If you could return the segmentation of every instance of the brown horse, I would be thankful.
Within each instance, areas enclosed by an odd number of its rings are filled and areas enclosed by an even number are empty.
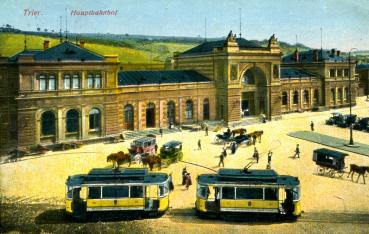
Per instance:
[[[244,135],[247,131],[247,130],[243,128],[238,128],[240,129],[235,129],[231,131],[231,132],[233,136],[233,137],[237,134]]]
[[[261,131],[255,131],[248,134],[247,134],[249,138],[255,139],[254,140],[255,142],[258,137],[259,139],[259,143],[261,143],[261,137],[263,134],[263,130],[259,130]]]
[[[155,155],[150,155],[152,156],[149,156],[142,158],[142,162],[144,166],[149,165],[150,171],[152,171],[154,166],[154,164],[158,164],[159,168],[160,171],[161,169],[161,158],[159,156]]]
[[[358,173],[359,174],[356,182],[357,183],[361,175],[362,177],[363,175],[364,185],[365,183],[365,172],[369,172],[369,167],[367,166],[359,166],[355,164],[350,164],[350,172],[348,173],[348,177],[349,177],[351,173],[351,180],[353,180],[353,177],[354,173]]]
[[[128,166],[132,165],[131,164],[131,158],[130,154],[125,154],[124,152],[120,151],[117,153],[113,153],[108,156],[107,157],[107,162],[113,161],[113,168],[115,168],[119,169],[119,166],[125,162],[126,161],[128,161],[129,165]]]

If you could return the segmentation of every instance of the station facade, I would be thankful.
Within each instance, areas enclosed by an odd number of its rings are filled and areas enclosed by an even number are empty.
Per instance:
[[[166,127],[171,123],[179,125],[197,123],[207,120],[223,120],[227,122],[241,121],[243,117],[264,115],[271,120],[280,119],[283,113],[323,108],[334,108],[348,105],[349,70],[353,78],[356,69],[353,62],[350,71],[348,62],[336,51],[315,50],[291,54],[283,57],[277,40],[273,34],[265,48],[242,38],[238,38],[231,33],[223,40],[205,42],[187,51],[173,56],[172,62],[173,70],[149,71],[128,71],[120,70],[118,58],[114,55],[100,55],[86,49],[83,43],[77,44],[66,42],[50,47],[49,42],[45,41],[43,50],[25,50],[11,57],[0,59],[0,105],[1,109],[0,142],[2,149],[68,141],[96,139],[127,131]],[[351,84],[354,103],[357,86],[357,81],[354,77]]]

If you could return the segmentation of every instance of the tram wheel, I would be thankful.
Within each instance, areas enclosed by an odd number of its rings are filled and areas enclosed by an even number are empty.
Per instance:
[[[334,170],[330,170],[328,173],[328,175],[332,178],[336,177],[335,176],[335,171]]]
[[[341,171],[336,174],[340,177],[342,177],[344,173],[345,172]]]
[[[317,173],[320,175],[324,175],[325,171],[325,168],[321,167],[318,167],[317,169]]]

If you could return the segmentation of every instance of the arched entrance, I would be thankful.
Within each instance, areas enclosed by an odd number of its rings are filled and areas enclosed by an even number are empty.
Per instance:
[[[153,103],[149,103],[146,109],[146,126],[147,128],[154,127],[155,127],[155,104]]]
[[[127,130],[134,130],[134,109],[132,105],[130,104],[129,104],[124,107],[124,128]]]
[[[41,116],[41,141],[45,142],[49,141],[54,142],[55,140],[56,127],[55,124],[55,114],[51,111],[45,111]]]
[[[203,120],[209,120],[209,114],[210,116],[209,107],[209,99],[207,98],[205,98],[203,104]]]
[[[80,128],[79,117],[79,112],[75,109],[70,109],[66,114],[66,120],[65,124],[66,128],[66,138],[69,139],[77,139],[79,138]]]
[[[268,114],[267,105],[267,84],[266,77],[264,73],[260,68],[256,67],[251,67],[245,71],[242,77],[243,88],[242,92],[241,103],[241,111],[244,116],[250,116],[264,114]]]
[[[175,103],[173,101],[169,101],[167,104],[167,114],[168,126],[171,123],[175,124]]]

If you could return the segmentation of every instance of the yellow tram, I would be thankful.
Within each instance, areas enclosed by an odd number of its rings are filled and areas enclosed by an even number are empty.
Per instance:
[[[249,214],[261,216],[266,215],[274,215],[295,218],[301,215],[300,190],[300,183],[297,177],[283,175],[279,175],[273,170],[221,169],[216,173],[199,175],[197,179],[197,197],[195,205],[196,211],[199,216],[210,215],[244,215]]]
[[[130,213],[135,212],[153,215],[159,215],[164,213],[169,207],[169,193],[173,186],[171,176],[165,173],[154,173],[148,172],[146,168],[124,168],[119,170],[105,169],[93,169],[87,174],[69,176],[66,182],[66,201],[65,199],[66,212],[73,217],[83,219],[87,218],[90,214],[95,213],[129,212]]]

